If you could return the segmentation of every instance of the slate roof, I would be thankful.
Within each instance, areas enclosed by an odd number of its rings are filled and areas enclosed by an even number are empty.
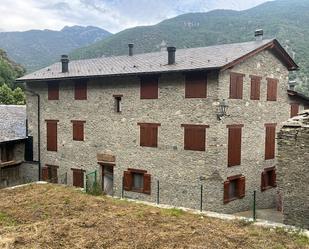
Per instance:
[[[242,43],[228,44],[197,48],[179,49],[176,52],[176,64],[168,65],[167,60],[168,53],[166,51],[150,53],[120,56],[104,57],[93,59],[69,61],[69,72],[65,73],[61,73],[61,61],[52,65],[18,79],[20,81],[50,80],[81,77],[87,77],[138,74],[149,73],[160,73],[174,71],[185,71],[203,69],[219,69],[260,48],[274,43],[279,44],[274,38],[270,40],[254,41]],[[284,50],[285,55],[294,63],[291,64],[297,66]]]
[[[0,143],[10,141],[22,139],[26,139],[26,106],[8,105],[0,105]]]

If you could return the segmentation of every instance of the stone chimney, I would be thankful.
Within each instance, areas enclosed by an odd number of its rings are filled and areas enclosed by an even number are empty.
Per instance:
[[[62,69],[62,73],[67,73],[69,70],[69,62],[68,55],[62,55],[61,57]]]
[[[128,45],[129,49],[129,56],[133,56],[133,52],[134,44],[133,43],[129,43]]]
[[[297,82],[295,81],[289,81],[288,86],[289,84],[289,90],[295,91],[295,87],[297,84]]]
[[[259,41],[263,40],[263,29],[259,29],[255,31],[255,37],[256,41]]]
[[[168,65],[172,65],[175,64],[175,59],[176,47],[167,47],[168,55]]]

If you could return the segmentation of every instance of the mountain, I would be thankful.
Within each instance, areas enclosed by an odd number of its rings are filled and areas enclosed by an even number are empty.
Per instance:
[[[48,65],[59,60],[61,54],[66,54],[77,48],[85,46],[101,40],[111,35],[108,31],[95,27],[90,26],[86,27],[76,26],[71,27],[64,27],[61,31],[43,30],[33,30],[22,32],[0,32],[0,48],[4,49],[12,59],[20,63],[26,67],[28,71],[33,71]]]
[[[300,71],[291,75],[292,79],[298,78],[302,85],[299,89],[308,94],[309,94],[309,0],[277,0],[275,1],[267,2],[256,7],[243,11],[221,10],[216,10],[205,13],[193,13],[181,15],[152,26],[145,26],[128,29],[111,36],[104,40],[83,48],[78,49],[72,52],[70,56],[75,59],[127,54],[127,43],[135,43],[135,53],[158,51],[161,43],[175,46],[179,48],[204,46],[227,43],[248,41],[253,39],[253,31],[260,28],[264,29],[265,38],[271,38],[275,37],[279,40],[300,66]]]

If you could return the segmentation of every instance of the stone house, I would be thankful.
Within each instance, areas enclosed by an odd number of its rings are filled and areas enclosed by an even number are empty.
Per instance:
[[[284,124],[278,135],[278,187],[282,195],[283,207],[282,206],[283,216],[283,222],[290,225],[295,225],[309,230],[309,184],[308,180],[309,170],[308,164],[309,158],[309,109],[301,112],[299,116],[294,117]]]
[[[34,149],[34,158],[40,162],[41,177],[56,182],[65,175],[69,184],[80,187],[84,186],[85,174],[97,170],[100,183],[106,193],[120,196],[123,188],[125,197],[155,202],[159,191],[161,203],[196,208],[200,206],[200,186],[203,185],[203,209],[230,213],[248,209],[252,202],[252,192],[259,189],[258,208],[274,207],[276,195],[275,156],[276,152],[275,139],[276,131],[280,129],[280,124],[290,116],[290,102],[287,93],[289,71],[298,69],[297,65],[282,47],[277,40],[263,40],[257,31],[255,41],[198,48],[182,49],[176,51],[176,47],[168,47],[167,51],[143,54],[133,54],[133,44],[129,44],[129,54],[125,56],[69,61],[68,56],[62,56],[61,62],[20,78],[18,82],[27,82],[27,114],[29,122],[29,132],[34,140],[34,144],[40,143],[39,147]]]
[[[36,179],[29,179],[29,175],[32,166],[29,166],[26,162],[26,160],[31,161],[32,159],[32,139],[27,136],[26,127],[26,106],[4,105],[0,105],[0,177],[0,188],[17,185],[25,182],[26,181],[32,181]],[[35,175],[35,169],[33,173]]]
[[[290,116],[291,118],[296,116],[301,112],[304,110],[309,109],[309,97],[306,96],[294,90],[293,82],[291,83],[290,81],[290,89],[288,89],[288,94],[290,101],[291,108],[290,109]]]

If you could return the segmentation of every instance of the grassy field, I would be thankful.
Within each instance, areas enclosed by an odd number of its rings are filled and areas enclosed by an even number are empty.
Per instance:
[[[236,249],[261,248],[265,249],[304,248],[309,248],[309,240],[295,233],[291,234],[278,229],[264,229],[242,221],[234,221],[230,222],[188,213],[175,209],[162,209],[105,197],[97,197],[84,194],[73,188],[49,184],[45,185],[32,185],[12,190],[0,190],[0,248],[29,248],[33,249],[62,248],[87,248],[91,249],[100,248],[192,248]]]

